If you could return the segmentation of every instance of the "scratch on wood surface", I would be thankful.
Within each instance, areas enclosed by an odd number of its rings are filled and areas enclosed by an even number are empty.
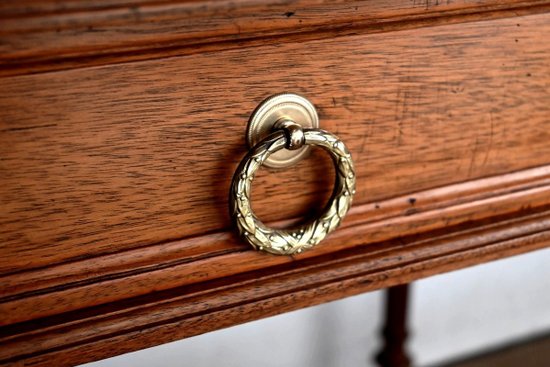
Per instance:
[[[478,150],[479,144],[480,142],[478,137],[476,137],[474,146],[472,150],[470,162],[468,170],[468,177],[472,177],[472,173],[474,169],[475,165],[475,161]]]
[[[494,135],[494,122],[493,115],[492,111],[489,111],[490,129],[489,141],[487,145],[486,153],[483,161],[482,166],[486,165],[493,145]]]

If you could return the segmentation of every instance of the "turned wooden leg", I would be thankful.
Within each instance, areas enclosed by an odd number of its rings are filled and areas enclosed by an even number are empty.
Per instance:
[[[380,367],[409,367],[411,363],[406,351],[405,346],[407,335],[407,309],[409,285],[405,284],[386,289],[386,300],[385,323],[383,329],[383,346],[376,359]]]

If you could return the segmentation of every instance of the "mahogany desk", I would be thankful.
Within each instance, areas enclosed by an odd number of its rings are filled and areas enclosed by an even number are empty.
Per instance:
[[[550,246],[550,2],[546,0],[455,0],[285,1],[24,0],[0,3],[0,364],[64,366],[105,358],[249,321]],[[342,226],[316,247],[296,256],[276,256],[254,251],[233,233],[226,201],[233,171],[247,150],[244,136],[249,115],[263,98],[286,90],[307,96],[318,109],[321,127],[338,135],[350,149],[356,165],[357,189],[352,207]],[[324,153],[316,151],[290,170],[261,170],[254,183],[254,209],[267,223],[311,216],[327,199],[333,183],[332,163]]]

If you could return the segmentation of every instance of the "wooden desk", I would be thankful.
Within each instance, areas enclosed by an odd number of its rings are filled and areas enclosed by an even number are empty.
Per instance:
[[[484,0],[421,2],[398,0],[341,2],[297,1],[59,1],[30,0],[0,4],[0,248],[0,363],[72,366],[359,293],[401,284],[428,276],[546,247],[550,244],[550,76],[550,6],[548,1]],[[358,178],[354,205],[341,227],[316,248],[291,258],[258,253],[240,241],[231,229],[227,198],[232,175],[245,150],[244,135],[249,115],[266,96],[289,90],[308,97],[319,110],[321,127],[342,137],[354,157]],[[316,152],[292,170],[260,172],[254,183],[254,208],[267,223],[306,217],[322,206],[332,188],[332,163],[322,152]]]

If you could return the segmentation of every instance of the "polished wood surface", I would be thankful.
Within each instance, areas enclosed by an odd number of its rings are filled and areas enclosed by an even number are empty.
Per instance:
[[[360,247],[350,251],[341,251],[310,261],[291,261],[259,271],[154,293],[143,296],[45,319],[38,322],[28,322],[2,328],[1,362],[8,364],[14,361],[24,359],[25,363],[36,365],[69,365],[103,358],[234,325],[240,323],[278,314],[364,292],[404,283],[428,276],[546,247],[550,242],[550,213],[543,216],[533,216],[521,222],[510,220],[497,226],[492,224],[469,232],[464,230],[460,235],[450,236],[446,233],[432,239],[421,238],[416,240],[404,239],[369,245],[369,250]],[[347,231],[347,237],[357,237],[357,231]],[[131,286],[138,287],[140,283],[135,281]],[[208,265],[197,263],[197,267]]]
[[[550,10],[545,2],[485,1],[438,4],[395,1],[357,2],[358,10],[346,2],[295,2],[294,15],[278,14],[289,5],[250,1],[229,9],[230,1],[202,8],[202,2],[134,2],[143,18],[128,18],[129,3],[115,0],[102,3],[31,1],[0,5],[1,72],[0,105],[0,285],[0,364],[72,365],[142,348],[244,322],[537,249],[550,246],[550,45],[541,35],[550,33]],[[314,250],[292,257],[278,257],[255,252],[238,240],[230,228],[227,199],[232,173],[245,152],[244,135],[248,116],[262,99],[281,91],[297,92],[309,98],[318,108],[322,127],[342,137],[355,159],[358,179],[354,206],[342,226]],[[284,225],[312,215],[322,207],[332,188],[332,163],[321,152],[316,152],[291,171],[262,170],[254,182],[254,209],[266,222]],[[148,22],[156,13],[165,24]],[[78,31],[88,23],[93,28],[83,33]]]
[[[287,42],[292,35],[304,39],[317,39],[357,33],[375,33],[397,29],[426,26],[434,22],[446,23],[456,21],[462,22],[469,18],[480,19],[498,16],[516,16],[548,5],[548,0],[417,0],[324,1],[312,0],[276,1],[272,0],[222,1],[110,0],[105,1],[89,0],[83,1],[67,0],[61,1],[21,0],[16,2],[3,2],[0,7],[0,75],[28,73],[126,61],[147,59],[231,48],[241,48],[245,43],[260,44]]]
[[[276,92],[290,90],[306,95],[318,106],[322,126],[344,140],[354,157],[358,179],[355,206],[425,189],[550,163],[547,74],[550,67],[550,42],[538,42],[541,33],[550,32],[548,14],[534,16],[310,42],[305,48],[302,44],[283,44],[161,60],[36,75],[4,78],[0,98],[2,178],[0,193],[5,203],[1,215],[0,273],[9,273],[230,228],[227,199],[232,174],[245,151],[244,136],[248,115],[262,99]],[[259,176],[254,185],[254,200],[259,216],[268,222],[302,216],[316,200],[331,191],[332,178],[322,173],[332,170],[330,161],[320,153],[293,169]]]
[[[297,260],[323,262],[324,257],[344,251],[356,250],[368,253],[374,244],[394,240],[399,248],[400,238],[432,233],[436,236],[448,227],[461,227],[471,222],[485,224],[493,218],[516,216],[523,221],[523,215],[538,213],[539,220],[498,233],[494,239],[507,240],[541,232],[544,237],[549,225],[545,218],[550,192],[550,166],[528,171],[421,192],[376,203],[357,206],[352,209],[341,228],[314,250],[295,257],[268,256],[254,251],[244,245],[231,233],[215,233],[136,249],[13,274],[2,278],[4,296],[0,305],[0,310],[4,315],[2,323],[14,323],[76,310],[85,302],[88,307],[147,294],[151,292],[190,285],[246,273],[252,278],[264,269],[272,269],[285,264],[294,264]],[[485,245],[488,239],[474,239]],[[461,247],[469,243],[458,243]],[[527,247],[516,251],[526,251]],[[415,206],[410,205],[413,198]]]

